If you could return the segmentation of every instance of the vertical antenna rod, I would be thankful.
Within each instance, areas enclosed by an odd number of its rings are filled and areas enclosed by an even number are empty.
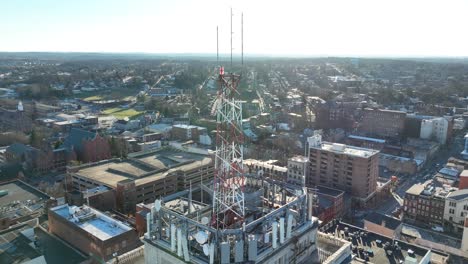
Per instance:
[[[232,70],[232,37],[233,33],[232,24],[232,16],[233,18],[232,7],[231,10],[231,19],[230,17],[231,21],[231,35],[230,33],[231,37],[230,41],[231,47],[231,72]]]
[[[242,12],[241,19],[241,63],[243,66],[243,14]]]
[[[216,34],[217,38],[217,64],[219,64],[219,42],[218,29],[218,25],[216,29],[217,31],[217,36]]]

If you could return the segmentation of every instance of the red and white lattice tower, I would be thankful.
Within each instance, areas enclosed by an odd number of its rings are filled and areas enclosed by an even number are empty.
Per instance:
[[[219,85],[217,98],[212,109],[212,114],[217,114],[217,134],[216,143],[215,168],[212,225],[219,229],[240,227],[244,220],[245,215],[244,198],[244,188],[243,147],[244,138],[242,128],[242,106],[241,102],[235,98],[238,93],[237,88],[240,80],[240,76],[232,73],[226,74],[221,66],[218,81]]]

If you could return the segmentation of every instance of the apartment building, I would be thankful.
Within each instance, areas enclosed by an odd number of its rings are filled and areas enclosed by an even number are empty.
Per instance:
[[[322,142],[321,135],[317,134],[308,138],[308,156],[310,164],[305,186],[311,187],[321,185],[345,191],[351,194],[354,198],[358,198],[361,202],[366,202],[375,195],[377,187],[379,155],[379,151],[365,148],[361,148],[342,144],[326,142]]]

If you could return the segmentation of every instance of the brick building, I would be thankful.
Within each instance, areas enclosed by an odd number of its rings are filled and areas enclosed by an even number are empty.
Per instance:
[[[390,137],[400,137],[403,135],[405,122],[406,114],[405,112],[389,110],[367,108],[362,111],[362,116],[358,130],[361,132],[371,136]]]
[[[69,206],[65,204],[50,209],[48,213],[48,220],[49,231],[59,237],[86,254],[90,254],[105,261],[112,259],[114,253],[120,255],[133,249],[140,245],[136,231],[127,225],[106,215],[100,211],[84,205],[80,207],[74,206]]]
[[[317,201],[314,207],[314,214],[322,221],[322,225],[326,224],[334,219],[338,219],[342,217],[345,211],[344,206],[344,192],[340,190],[330,188],[323,186],[317,186],[315,190],[314,190],[317,196]]]
[[[417,223],[424,224],[428,226],[437,225],[442,226],[444,217],[445,199],[450,192],[450,188],[438,187],[436,181],[429,181],[423,184],[414,184],[411,188],[407,190],[404,198],[403,209],[404,221],[412,223]]]
[[[83,162],[83,163],[94,162],[111,158],[110,146],[107,139],[101,136],[96,132],[92,132],[77,128],[72,128],[62,147],[69,152],[74,152],[76,155],[76,159]]]
[[[386,141],[383,139],[379,139],[375,138],[365,137],[354,135],[349,135],[346,140],[346,143],[350,145],[360,147],[373,149],[380,150],[380,151],[384,149]]]
[[[317,128],[327,129],[334,128],[339,128],[348,129],[353,127],[354,121],[352,117],[350,109],[346,108],[343,103],[331,102],[327,102],[322,104],[317,104],[314,108],[315,113],[316,117],[315,121]]]
[[[199,136],[202,135],[207,134],[207,129],[203,127],[196,126],[190,125],[180,124],[178,125],[173,125],[171,132],[172,134],[172,138],[185,141],[188,140],[194,140],[198,142],[199,140]]]
[[[15,163],[22,164],[24,169],[29,170],[36,173],[45,173],[53,171],[65,171],[66,166],[71,157],[70,156],[65,149],[61,148],[57,149],[53,149],[50,147],[45,147],[42,149],[35,148],[31,146],[18,143],[14,143],[7,148],[5,152],[5,158],[6,162],[11,163]]]
[[[307,150],[310,163],[308,177],[305,184],[310,187],[321,185],[345,191],[360,201],[365,203],[374,196],[377,189],[379,151],[375,150],[350,146],[341,144],[326,142],[322,142],[321,135],[317,134],[307,139],[308,146]]]

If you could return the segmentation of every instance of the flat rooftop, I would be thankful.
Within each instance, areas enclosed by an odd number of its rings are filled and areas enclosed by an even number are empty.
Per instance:
[[[170,173],[178,170],[187,171],[197,167],[206,165],[212,162],[211,158],[205,155],[184,152],[171,150],[163,150],[155,152],[141,155],[122,161],[111,160],[107,162],[94,165],[80,169],[75,174],[78,176],[92,180],[113,188],[117,187],[118,182],[129,179],[134,179],[137,186],[166,177]]]
[[[365,148],[356,147],[348,145],[336,143],[326,142],[322,142],[320,149],[328,151],[335,153],[344,154],[363,158],[367,158],[379,153],[379,152],[380,151],[371,149]],[[318,148],[316,147],[311,147],[314,148]]]
[[[8,194],[0,198],[0,207],[6,206],[14,202],[20,201],[29,201],[27,200],[34,201],[45,200],[50,198],[49,196],[25,184],[20,181],[15,181],[1,185],[0,186],[0,190],[8,191]]]
[[[52,208],[51,210],[60,216],[68,221],[71,225],[75,225],[79,227],[86,232],[99,239],[103,241],[114,237],[129,231],[133,229],[121,222],[110,217],[90,207],[84,206],[80,207],[64,205]]]
[[[417,246],[401,241],[392,239],[342,222],[338,222],[335,224],[332,223],[326,226],[326,233],[332,234],[336,237],[352,242],[352,250],[356,257],[362,260],[366,260],[366,255],[370,263],[377,263],[381,264],[388,263],[412,263],[414,262],[404,262],[407,261],[415,260],[418,264],[429,251],[430,250]],[[355,259],[350,263],[363,263]],[[397,242],[395,245],[393,241]]]
[[[289,160],[297,162],[307,162],[308,160],[308,158],[304,156],[293,156],[293,157],[289,159]]]
[[[339,190],[323,186],[320,185],[316,187],[318,195],[319,194],[321,194],[336,197],[344,194],[344,191]]]

